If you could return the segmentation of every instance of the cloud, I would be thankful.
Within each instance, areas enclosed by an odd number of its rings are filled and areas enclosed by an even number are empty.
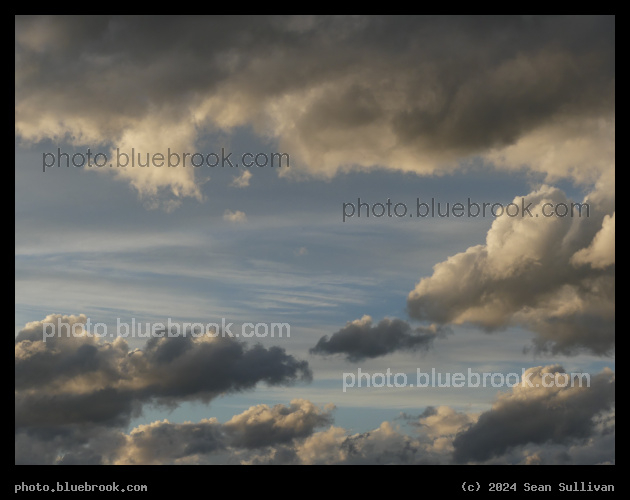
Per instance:
[[[407,305],[411,317],[440,324],[459,324],[470,322],[492,332],[515,323],[523,325],[539,334],[534,341],[537,350],[573,354],[584,351],[600,355],[609,355],[614,347],[614,316],[615,283],[614,266],[600,267],[573,265],[586,254],[601,263],[600,251],[582,250],[589,247],[610,249],[610,228],[615,221],[606,214],[613,212],[614,199],[606,198],[599,187],[583,200],[589,204],[590,216],[538,217],[545,203],[571,207],[571,202],[560,189],[542,185],[538,190],[512,201],[520,207],[530,205],[532,216],[497,217],[488,231],[484,245],[476,245],[435,265],[432,275],[421,279],[408,296]]]
[[[264,405],[257,405],[240,414],[233,417],[223,427],[231,438],[232,445],[241,447],[252,448],[287,442],[297,437],[303,437],[312,434],[314,428],[332,424],[332,418],[330,412],[334,406],[322,410],[309,401],[302,399],[291,400],[290,406],[278,405],[271,407]]]
[[[235,223],[246,222],[247,218],[245,213],[241,211],[236,210],[238,211],[225,210],[223,217],[224,220]]]
[[[438,328],[434,325],[430,327],[419,327],[414,329],[406,322],[399,319],[384,319],[374,326],[370,316],[365,315],[360,319],[347,323],[345,327],[333,334],[330,338],[324,335],[310,351],[313,354],[345,354],[348,361],[355,361],[387,355],[395,351],[425,351],[430,348],[434,340],[443,330]]]
[[[313,434],[315,428],[332,424],[331,412],[335,407],[331,405],[321,408],[306,400],[296,398],[288,405],[279,404],[272,407],[263,404],[252,407],[222,424],[215,418],[203,419],[198,422],[173,423],[163,420],[137,426],[127,434],[118,429],[99,427],[82,428],[77,426],[52,433],[18,431],[16,435],[16,463],[50,463],[69,464],[76,463],[125,464],[136,465],[190,463],[207,463],[215,460],[235,463],[251,454],[250,450],[279,447]]]
[[[110,457],[115,456],[118,450],[125,442],[125,435],[118,429],[99,426],[63,426],[44,429],[16,429],[15,440],[15,464],[49,465],[56,464],[67,464],[94,465],[108,463]]]
[[[417,432],[421,437],[421,447],[425,460],[430,460],[435,463],[449,463],[453,450],[452,443],[458,432],[467,428],[478,419],[480,413],[471,413],[460,411],[448,406],[443,405],[437,407],[429,406],[419,415],[411,415],[405,412],[400,413],[396,420],[405,420],[408,425],[415,427]]]
[[[180,458],[199,455],[206,455],[224,449],[226,445],[225,438],[220,425],[216,419],[204,419],[197,423],[172,424],[166,420],[136,427],[129,434],[124,436],[124,441],[121,445],[109,459],[113,464],[138,465],[146,465],[176,463]]]
[[[379,464],[384,465],[391,464],[414,463],[415,456],[419,449],[419,443],[413,438],[400,433],[388,422],[383,422],[378,428],[368,432],[349,436],[344,429],[332,426],[327,430],[316,433],[306,439],[296,447],[296,453],[299,459],[300,463],[309,465],[326,464]]]
[[[102,342],[96,337],[85,334],[79,337],[54,336],[43,341],[43,324],[60,321],[80,325],[86,321],[84,316],[49,315],[42,321],[29,323],[17,336],[15,342],[15,414],[16,428],[42,428],[88,424],[115,426],[125,425],[132,416],[137,416],[143,404],[156,403],[174,406],[184,401],[197,401],[208,402],[221,394],[253,389],[260,382],[272,385],[285,385],[300,381],[309,381],[312,375],[307,362],[298,360],[277,346],[266,348],[259,344],[250,346],[227,337],[189,336],[150,338],[143,349],[130,350],[126,341],[119,336],[112,342]]]
[[[447,406],[438,406],[437,408],[429,407],[422,413],[414,425],[421,427],[426,434],[433,441],[427,446],[426,450],[437,453],[452,452],[453,448],[452,442],[457,433],[473,424],[478,419],[479,415],[474,413],[459,412],[452,408]]]
[[[99,17],[31,16],[16,18],[16,134],[21,141],[67,141],[75,145],[147,152],[193,152],[202,137],[250,126],[261,137],[274,139],[280,151],[289,153],[296,168],[279,171],[284,175],[329,177],[350,169],[383,168],[426,175],[448,173],[477,156],[505,170],[525,168],[546,174],[548,182],[565,176],[580,182],[594,182],[614,163],[615,16],[509,16],[497,18],[446,16],[357,16],[157,17],[105,16]],[[207,179],[204,169],[179,167],[117,168],[106,170],[131,184],[143,197],[203,198],[200,187]]]
[[[204,419],[197,423],[174,424],[166,420],[136,427],[128,434],[117,440],[120,444],[117,449],[111,450],[108,462],[118,464],[148,464],[181,463],[200,463],[212,461],[211,455],[217,455],[222,460],[238,463],[242,455],[248,456],[248,450],[269,447],[278,447],[297,439],[311,435],[315,428],[329,425],[332,421],[331,412],[334,407],[330,405],[322,409],[307,400],[295,399],[287,406],[279,404],[272,407],[264,404],[254,406],[240,414],[234,416],[223,425],[215,419]]]
[[[165,420],[137,426],[128,433],[119,428],[100,426],[62,426],[16,430],[16,463],[51,464],[385,464],[447,464],[456,462],[489,463],[577,463],[590,464],[614,461],[614,374],[608,369],[591,378],[591,387],[524,387],[517,385],[511,391],[499,394],[491,410],[480,413],[468,413],[446,406],[428,407],[417,417],[406,416],[415,432],[407,435],[396,425],[387,421],[367,432],[353,433],[332,423],[333,404],[319,407],[306,399],[293,399],[289,405],[255,405],[221,424],[216,418],[208,418],[195,422],[172,423]],[[543,374],[565,373],[560,366],[530,368],[525,373],[533,384],[541,383]]]
[[[221,424],[215,419],[205,419],[197,423],[172,424],[167,421],[138,426],[127,435],[123,435],[124,441],[118,440],[121,444],[117,449],[112,450],[107,459],[108,463],[121,464],[210,463],[240,463],[255,459],[258,454],[272,452],[274,456],[284,456],[283,462],[292,462],[296,457],[293,441],[310,436],[315,428],[328,425],[333,421],[330,415],[331,405],[323,409],[317,407],[307,400],[295,399],[287,406],[278,404],[272,407],[263,404],[252,407],[240,414],[233,416],[226,424]]]
[[[517,384],[512,388],[512,392],[501,394],[493,405],[492,410],[481,414],[476,422],[467,429],[460,432],[453,441],[454,450],[453,459],[458,462],[476,461],[481,462],[500,455],[519,445],[553,443],[565,444],[577,441],[585,441],[596,433],[596,416],[614,407],[615,391],[615,378],[612,370],[606,369],[590,379],[590,387],[578,385],[578,380],[565,372],[561,366],[540,366],[527,369],[524,377],[528,377],[534,387],[529,387],[527,383]],[[565,374],[556,379],[548,377],[557,374]],[[544,383],[553,387],[543,387]]]
[[[575,265],[580,265],[587,264],[596,269],[603,269],[615,263],[615,213],[613,212],[612,216],[606,215],[603,220],[601,229],[595,236],[593,240],[589,246],[576,252],[570,260]]]
[[[231,186],[241,188],[248,187],[250,184],[250,180],[252,176],[251,172],[246,170],[239,175],[234,177],[233,181],[230,184]]]

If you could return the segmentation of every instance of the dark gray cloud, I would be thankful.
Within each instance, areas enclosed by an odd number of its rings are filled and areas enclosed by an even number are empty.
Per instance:
[[[174,337],[150,338],[143,350],[129,350],[127,342],[120,337],[112,342],[100,342],[98,338],[91,336],[74,337],[56,336],[43,340],[43,322],[55,323],[57,317],[69,324],[85,322],[85,317],[51,315],[41,322],[30,323],[17,336],[15,341],[16,427],[50,426],[93,423],[118,426],[123,424],[146,403],[176,405],[183,401],[195,400],[208,402],[219,394],[253,389],[260,381],[272,385],[285,385],[300,381],[309,381],[312,375],[307,362],[298,360],[277,346],[266,348],[258,344],[250,346],[226,337]]]
[[[492,410],[481,414],[477,422],[458,434],[453,441],[454,452],[453,459],[457,462],[475,461],[480,462],[502,455],[514,448],[521,445],[550,443],[563,444],[584,441],[596,434],[596,416],[614,407],[615,393],[615,376],[609,369],[591,378],[590,387],[530,387],[514,386],[513,392],[501,396],[493,406]],[[565,373],[564,368],[557,366],[530,368],[529,371],[534,373],[530,378],[533,384],[550,383],[554,379],[543,379],[544,374]]]
[[[273,449],[276,461],[289,462],[295,455],[295,444],[291,441],[311,436],[316,428],[332,424],[332,404],[320,409],[308,400],[295,399],[288,405],[276,405],[272,407],[263,404],[252,407],[221,425],[215,418],[204,419],[199,422],[172,423],[165,420],[138,426],[126,435],[120,429],[89,425],[53,426],[17,430],[15,440],[17,464],[161,464],[206,462],[214,460],[238,463],[239,456]]]
[[[348,322],[346,326],[331,336],[323,336],[309,352],[316,354],[345,354],[348,361],[358,361],[368,358],[373,358],[386,355],[396,351],[426,351],[431,347],[435,338],[447,329],[431,327],[420,327],[414,328],[403,320],[386,318],[373,326],[372,319],[366,315],[362,319]]]
[[[200,133],[251,125],[259,134],[276,138],[282,150],[291,153],[295,165],[314,175],[333,176],[340,168],[377,166],[426,174],[455,169],[458,159],[486,154],[495,164],[517,168],[525,165],[537,171],[591,181],[606,167],[610,155],[602,155],[595,165],[589,152],[596,136],[609,146],[614,127],[615,65],[615,16],[512,16],[498,18],[458,16],[374,16],[154,17],[148,16],[16,17],[16,133],[22,140],[67,139],[77,144],[109,144],[160,151],[167,143],[176,148],[192,148]],[[201,196],[193,169],[154,169],[150,172],[117,169],[115,174],[129,181],[141,193],[152,197],[165,188],[175,196]],[[538,157],[553,150],[553,163]],[[523,162],[519,154],[523,149],[532,154]],[[577,147],[584,160],[575,160]],[[540,136],[549,138],[545,143],[536,142]],[[610,126],[601,134],[603,122]]]
[[[106,463],[109,457],[116,453],[126,442],[125,435],[118,429],[108,427],[89,425],[85,426],[75,425],[73,426],[59,426],[55,427],[23,429],[16,431],[15,438],[15,463],[21,465],[25,464],[40,465],[63,464],[99,464]]]

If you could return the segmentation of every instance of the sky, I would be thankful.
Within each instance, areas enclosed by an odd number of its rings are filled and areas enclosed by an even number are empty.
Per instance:
[[[18,16],[15,27],[15,464],[615,464],[615,16],[397,16],[168,16]],[[170,153],[189,154],[186,165],[119,166],[120,152],[140,160]],[[449,375],[449,386],[426,385],[418,373]],[[468,374],[494,374],[506,383],[475,384]],[[434,203],[450,216],[420,216]],[[290,326],[285,336],[269,334],[273,324]],[[588,213],[561,211],[576,204],[588,205]],[[474,206],[502,205],[476,217]],[[458,373],[466,374],[466,383],[454,383]],[[96,164],[82,163],[89,150]],[[572,383],[587,375],[588,387]]]

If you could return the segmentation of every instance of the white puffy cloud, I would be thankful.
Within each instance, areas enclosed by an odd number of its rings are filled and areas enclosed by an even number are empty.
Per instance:
[[[615,263],[615,212],[612,216],[606,215],[603,220],[601,229],[595,236],[593,240],[589,246],[576,252],[571,259],[571,262],[576,265],[580,265],[587,264],[594,268],[602,269]]]
[[[234,187],[240,188],[249,187],[252,175],[250,171],[245,170],[239,175],[234,177],[234,178],[230,185]]]
[[[270,407],[266,405],[257,405],[240,414],[233,417],[224,424],[224,428],[231,437],[231,442],[234,446],[238,446],[251,448],[263,446],[267,444],[276,444],[288,441],[296,437],[310,435],[314,428],[323,426],[332,423],[330,412],[335,406],[330,406],[322,410],[309,401],[302,399],[295,399],[289,406],[277,405]]]
[[[223,219],[227,221],[235,223],[246,222],[247,218],[245,213],[242,211],[233,211],[226,209],[223,215]]]
[[[559,207],[559,213],[564,213],[564,206],[570,211],[573,203],[557,188],[543,186],[524,197],[516,197],[513,201],[521,210],[517,217],[500,216],[495,219],[483,245],[476,245],[435,265],[432,276],[422,278],[408,297],[408,310],[412,317],[444,324],[474,323],[492,332],[512,324],[521,324],[537,332],[536,347],[541,350],[569,353],[588,351],[599,355],[610,354],[614,346],[614,320],[615,280],[614,267],[575,266],[576,255],[601,255],[588,249],[592,246],[610,248],[611,206],[611,200],[604,197],[600,188],[594,191],[582,201],[590,206],[588,218],[584,206],[582,217],[574,208],[574,215],[545,217],[542,212],[551,213],[551,205]],[[530,204],[531,216],[523,214],[522,208]],[[588,254],[581,253],[585,247]]]

